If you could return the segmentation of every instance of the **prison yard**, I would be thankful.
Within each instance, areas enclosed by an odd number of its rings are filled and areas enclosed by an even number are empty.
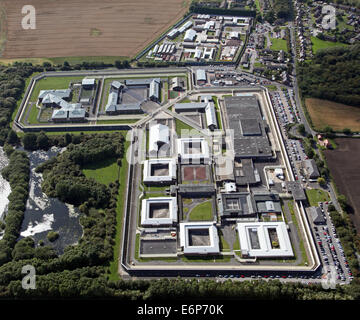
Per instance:
[[[171,76],[163,76],[150,78],[146,76],[137,76],[131,75],[119,77],[79,76],[43,76],[36,80],[29,95],[20,119],[21,123],[26,126],[52,126],[56,123],[78,123],[87,124],[110,125],[133,124],[140,120],[167,102],[178,97],[181,92],[187,88],[188,84],[187,74],[170,72]]]

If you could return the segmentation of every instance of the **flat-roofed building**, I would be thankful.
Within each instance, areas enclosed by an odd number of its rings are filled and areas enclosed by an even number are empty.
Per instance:
[[[294,256],[286,224],[283,222],[247,222],[245,223],[238,223],[237,228],[241,252],[243,257],[273,258],[278,257],[292,257]]]
[[[218,198],[218,203],[219,213],[221,220],[225,220],[243,218],[255,217],[257,212],[256,209],[256,205],[254,200],[249,192],[233,192],[229,193],[221,193]]]
[[[176,113],[177,112],[182,112],[187,111],[185,112],[195,111],[204,112],[206,107],[207,107],[208,103],[200,102],[191,102],[187,103],[177,103],[174,105]]]
[[[217,229],[214,222],[189,222],[187,223],[180,223],[180,245],[185,255],[198,255],[219,254],[220,250],[219,243],[219,238]]]
[[[181,163],[186,163],[199,164],[201,163],[208,164],[210,160],[210,154],[209,147],[207,142],[205,138],[191,137],[183,138],[177,139],[177,146],[178,156]]]
[[[261,214],[264,213],[280,213],[282,212],[279,194],[275,193],[267,192],[254,192],[253,194],[254,200],[256,204],[256,211]]]
[[[229,128],[233,130],[232,139],[233,147],[235,155],[235,159],[250,158],[271,158],[273,154],[267,134],[267,125],[261,113],[258,101],[255,95],[250,95],[248,96],[243,96],[225,97],[226,116],[228,120]]]
[[[85,89],[89,90],[93,89],[96,83],[96,80],[93,78],[84,78],[82,81],[82,87]]]
[[[162,158],[158,159],[154,159],[146,160],[144,163],[143,176],[143,180],[144,184],[148,185],[159,184],[164,185],[168,185],[176,182],[177,171],[176,166],[176,160],[172,158]]]
[[[176,197],[155,197],[142,200],[141,220],[141,225],[145,227],[164,226],[171,226],[177,223],[178,220],[177,215],[177,201]]]

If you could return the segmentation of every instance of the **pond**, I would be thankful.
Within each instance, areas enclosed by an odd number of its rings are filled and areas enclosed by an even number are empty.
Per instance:
[[[45,161],[64,151],[64,149],[54,147],[47,151],[39,151],[29,152],[30,164],[31,170],[29,196],[20,233],[20,239],[31,235],[37,245],[41,239],[45,245],[51,245],[58,254],[62,254],[66,246],[77,244],[78,240],[82,237],[83,231],[79,221],[80,215],[78,208],[62,202],[55,198],[49,198],[46,194],[42,192],[41,184],[43,181],[42,174],[35,172],[36,167]],[[50,230],[57,232],[59,235],[58,239],[51,243],[47,240],[47,235]]]

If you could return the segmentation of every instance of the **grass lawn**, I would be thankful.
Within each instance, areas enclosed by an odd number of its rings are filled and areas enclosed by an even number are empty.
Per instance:
[[[41,110],[37,108],[35,104],[33,104],[30,111],[27,119],[29,124],[38,124],[39,122],[37,118],[38,115],[40,111]],[[21,120],[25,120],[25,116],[24,115],[23,119]],[[23,114],[25,115],[25,113]],[[22,122],[24,121],[20,121]]]
[[[98,120],[97,119],[96,124],[125,124],[134,123],[140,120],[140,118],[138,119],[124,119],[108,120]]]
[[[224,256],[219,255],[215,256],[206,256],[199,258],[201,257],[195,256],[183,256],[181,259],[185,262],[193,262],[197,263],[208,262],[230,262],[230,261],[232,257],[230,256]]]
[[[221,251],[230,251],[230,247],[226,240],[225,240],[223,235],[220,230],[219,234],[220,238],[220,244],[221,248],[220,246]]]
[[[291,214],[292,220],[294,224],[296,227],[298,235],[300,240],[299,245],[302,257],[302,259],[299,265],[305,265],[305,262],[308,262],[307,256],[300,230],[298,222],[296,217],[295,212],[293,201],[289,201],[288,204],[289,210]],[[293,247],[294,256],[295,254],[294,248]]]
[[[122,165],[120,169],[120,175],[119,182],[120,180],[119,194],[117,200],[117,205],[116,209],[117,215],[116,220],[117,218],[116,231],[114,250],[114,257],[110,264],[108,271],[109,273],[109,279],[114,281],[120,279],[118,272],[119,256],[121,235],[122,233],[123,211],[124,211],[125,200],[124,195],[126,191],[126,182],[128,171],[128,163],[126,159],[126,152],[130,144],[130,141],[125,141],[125,149],[124,156],[122,160]],[[126,135],[126,132],[123,132],[124,136]]]
[[[176,127],[176,132],[179,138],[180,136],[181,138],[181,131],[184,130],[188,130],[186,131],[190,134],[191,132],[191,136],[202,136],[202,134],[198,131],[192,127],[181,121],[177,119],[175,119]]]
[[[30,98],[31,103],[32,102],[36,102],[40,92],[40,90],[64,89],[68,89],[69,87],[70,82],[78,81],[83,79],[85,77],[83,76],[79,77],[79,76],[69,76],[65,77],[48,77],[38,80],[36,83]]]
[[[118,174],[118,169],[117,162],[115,158],[110,158],[112,159],[107,159],[99,163],[88,165],[87,165],[83,168],[83,172],[87,178],[93,178],[97,181],[106,185],[107,185],[112,182],[116,181]]]
[[[213,220],[212,203],[210,200],[208,201],[206,201],[198,205],[194,208],[191,211],[189,215],[189,220],[192,221],[202,221]]]
[[[319,131],[323,130],[326,126],[330,126],[336,131],[341,131],[345,128],[348,128],[355,132],[360,132],[360,108],[330,101],[326,100],[311,98],[306,98],[305,101],[306,108],[310,116],[315,129]]]
[[[288,52],[287,44],[286,40],[283,39],[271,38],[271,44],[272,42],[270,49],[276,51],[278,51],[283,50],[284,52]]]
[[[316,37],[311,36],[312,48],[312,50],[314,54],[319,50],[325,49],[330,47],[343,46],[347,46],[347,44],[339,42],[335,42],[322,40]]]
[[[218,98],[215,96],[211,97],[213,98],[216,111],[216,115],[218,124],[218,127],[221,131],[222,127],[222,124],[220,110],[218,102]]]
[[[330,200],[328,193],[322,190],[318,189],[307,189],[306,192],[307,197],[309,202],[311,206],[318,206],[318,202],[325,202]]]

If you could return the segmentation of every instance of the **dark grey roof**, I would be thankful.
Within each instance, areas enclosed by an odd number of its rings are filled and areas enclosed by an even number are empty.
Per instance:
[[[146,79],[127,79],[125,80],[125,84],[128,86],[136,86],[151,85],[149,84],[153,81],[160,83],[160,78],[148,78]]]
[[[256,213],[256,208],[255,203],[250,193],[246,192],[241,192],[237,193],[231,193],[221,194],[221,200],[219,203],[219,213],[221,217],[233,217],[254,216]]]
[[[272,157],[272,150],[265,129],[267,125],[263,119],[257,98],[253,95],[249,96],[245,96],[225,97],[225,104],[227,112],[229,127],[234,130],[234,137],[233,146],[234,144],[235,157],[240,158]]]
[[[192,102],[188,103],[176,103],[175,106],[175,111],[188,110],[203,110],[206,108],[207,104],[208,103],[200,102]]]
[[[214,185],[210,184],[179,184],[178,187],[178,192],[181,194],[200,194],[198,195],[205,194],[215,194],[215,189]]]
[[[270,212],[282,212],[281,208],[280,199],[278,194],[271,193],[267,193],[263,192],[265,193],[261,193],[255,194],[253,195],[255,203],[257,208],[257,212],[261,213]]]
[[[239,185],[255,184],[261,181],[260,176],[257,171],[254,167],[252,159],[241,159],[241,167],[239,166],[235,166],[234,171],[236,184]]]
[[[287,184],[287,189],[292,193],[294,200],[299,201],[303,201],[307,199],[306,195],[302,186],[300,182],[298,181],[289,181],[285,184]]]
[[[326,222],[324,218],[320,208],[318,207],[310,207],[309,209],[308,207],[308,212],[310,212],[311,218],[315,225],[316,224],[324,224]]]

